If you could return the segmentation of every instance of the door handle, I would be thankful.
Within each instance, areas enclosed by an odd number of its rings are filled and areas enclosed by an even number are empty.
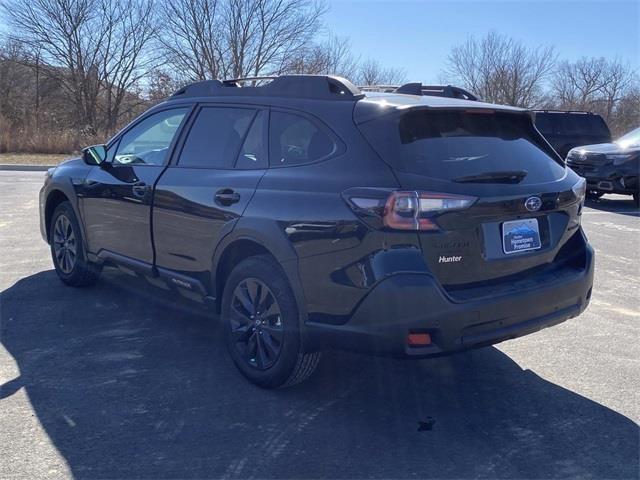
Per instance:
[[[141,198],[145,196],[149,190],[149,186],[142,182],[138,183],[137,183],[132,186],[132,192],[134,196]]]
[[[216,203],[218,203],[224,206],[228,206],[232,204],[236,203],[240,201],[240,195],[231,189],[227,188],[220,190],[216,193],[214,198]]]

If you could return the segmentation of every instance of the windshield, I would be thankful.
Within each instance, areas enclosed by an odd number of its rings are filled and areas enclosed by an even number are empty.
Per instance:
[[[615,142],[622,148],[627,148],[636,147],[640,146],[640,127],[629,132],[621,137]]]
[[[390,118],[385,117],[361,124],[361,129],[369,141],[385,160],[396,170],[446,180],[458,181],[467,177],[505,172],[523,172],[521,183],[542,183],[560,179],[564,174],[564,167],[553,157],[553,153],[534,129],[531,120],[527,115],[497,112],[481,113],[460,110],[432,111],[421,109]]]

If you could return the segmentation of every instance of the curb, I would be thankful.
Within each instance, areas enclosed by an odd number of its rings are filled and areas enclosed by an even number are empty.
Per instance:
[[[32,165],[10,164],[0,164],[0,171],[4,170],[7,171],[45,171],[51,168],[55,168],[55,165]]]

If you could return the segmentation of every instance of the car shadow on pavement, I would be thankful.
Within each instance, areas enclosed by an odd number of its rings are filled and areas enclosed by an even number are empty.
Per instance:
[[[638,473],[639,428],[633,421],[600,404],[547,381],[523,369],[495,347],[426,361],[402,361],[338,353],[326,354],[316,375],[300,386],[271,392],[253,387],[238,374],[225,352],[217,322],[202,312],[159,300],[158,291],[119,273],[110,272],[96,287],[78,290],[61,285],[52,270],[23,278],[1,295],[1,342],[16,361],[21,375],[0,387],[0,402],[24,387],[33,409],[54,446],[66,460],[75,478],[202,478],[221,477],[302,478],[468,478],[472,477],[529,478],[589,477],[636,478]]]

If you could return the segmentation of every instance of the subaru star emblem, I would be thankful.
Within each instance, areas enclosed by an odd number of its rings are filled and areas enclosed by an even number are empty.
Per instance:
[[[525,202],[525,206],[527,210],[532,212],[537,211],[541,208],[542,204],[542,200],[538,197],[537,196],[534,196],[527,198]]]

